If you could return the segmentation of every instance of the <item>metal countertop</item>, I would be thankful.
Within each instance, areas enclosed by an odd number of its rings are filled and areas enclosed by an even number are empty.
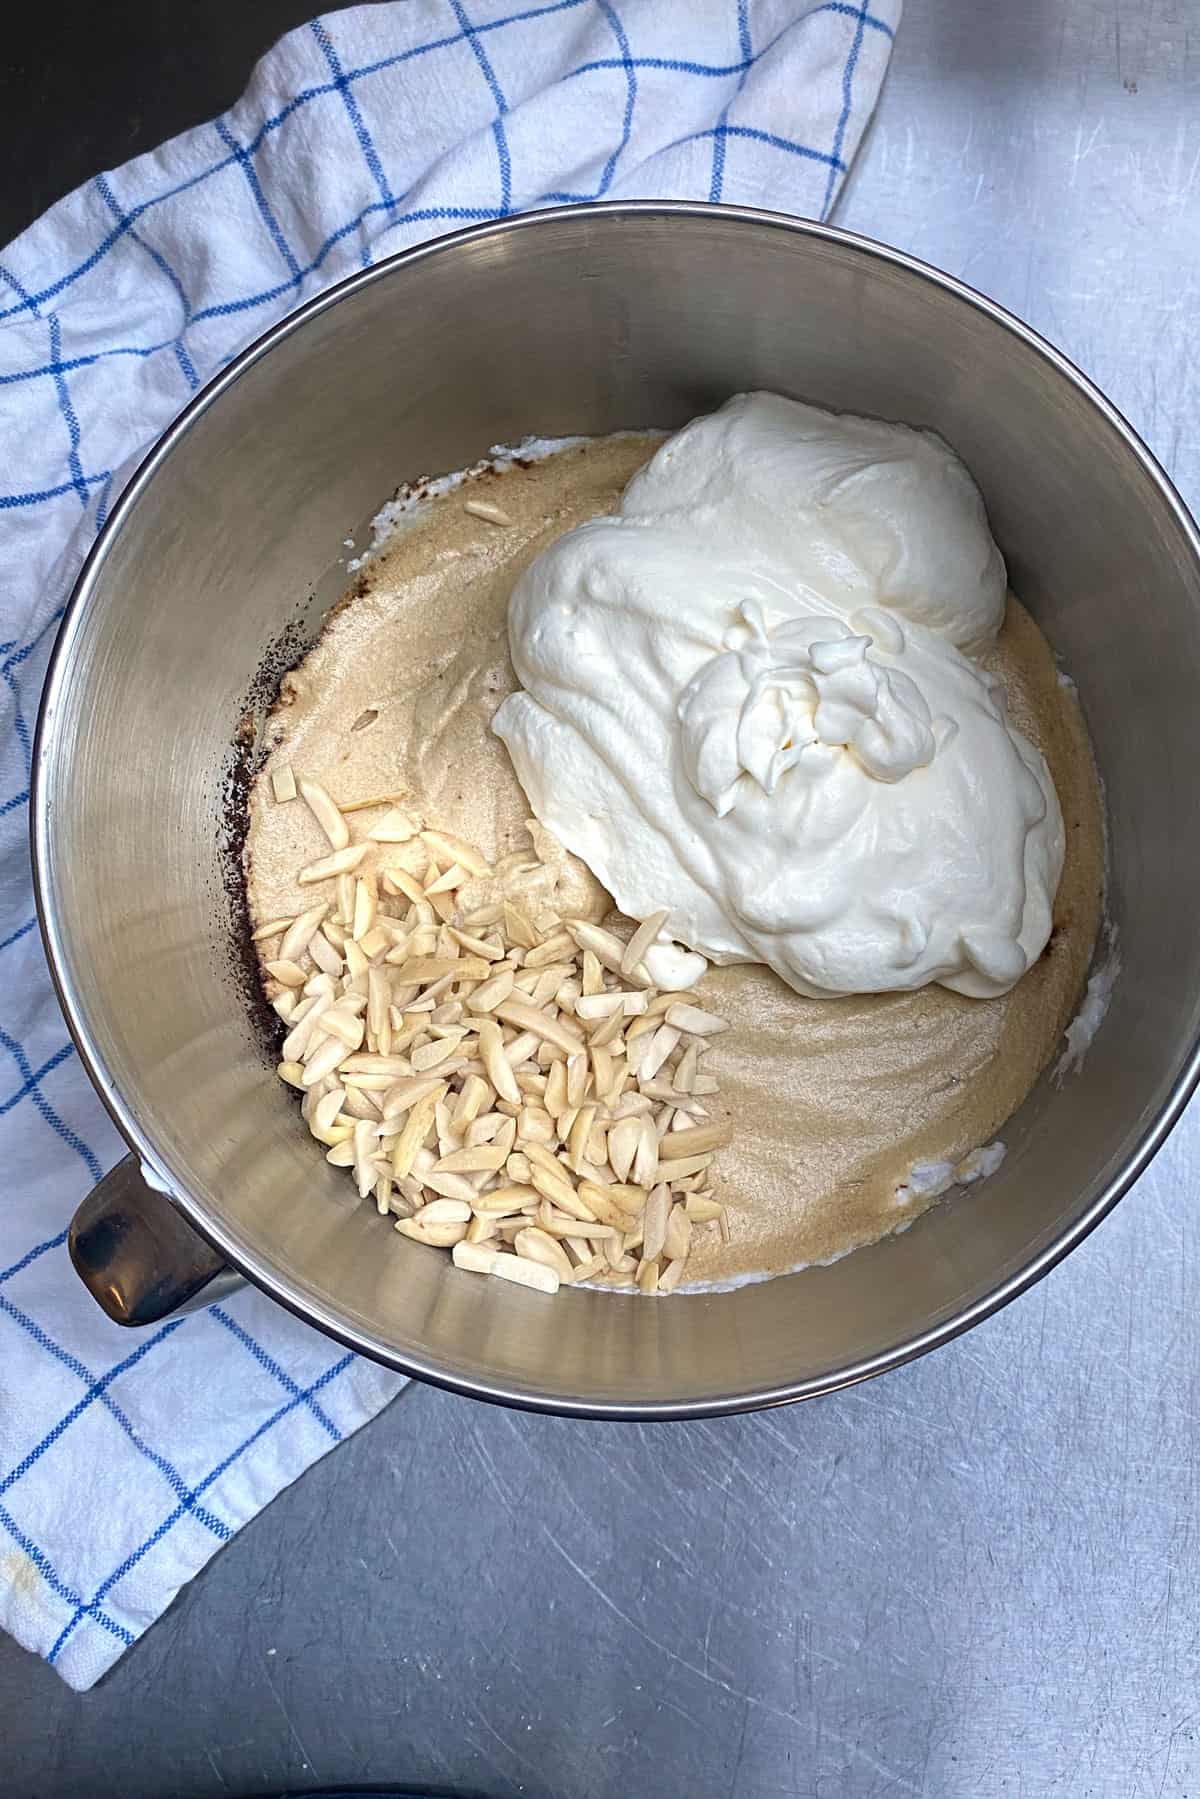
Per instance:
[[[957,1799],[1180,1799],[1200,1793],[1200,1566],[1193,1543],[1200,1469],[1194,1425],[1200,1398],[1200,1265],[1192,1190],[1158,1200],[1138,1192],[1048,1281],[977,1331],[912,1367],[833,1399],[757,1417],[675,1426],[588,1425],[504,1413],[417,1387],[303,1478],[231,1544],[96,1691],[80,1698],[6,1639],[0,1642],[0,1792],[166,1799],[362,1782],[425,1783],[497,1799],[592,1799],[658,1793],[690,1799],[873,1799],[910,1793]],[[1200,504],[1200,378],[1193,346],[1200,293],[1200,0],[910,0],[879,112],[836,220],[928,259],[1006,304],[1071,354],[1140,429],[1194,506]],[[116,128],[95,159],[129,153]]]

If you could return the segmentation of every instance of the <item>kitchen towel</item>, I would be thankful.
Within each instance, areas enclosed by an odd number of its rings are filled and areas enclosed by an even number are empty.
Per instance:
[[[54,634],[82,558],[142,454],[201,384],[301,299],[382,256],[456,227],[548,204],[679,196],[827,217],[880,90],[902,0],[554,0],[404,0],[329,14],[286,36],[257,66],[247,92],[229,113],[78,189],[0,253],[0,1169],[0,1623],[80,1689],[96,1681],[224,1541],[317,1457],[376,1413],[404,1382],[342,1351],[252,1290],[139,1335],[104,1319],[74,1277],[64,1246],[75,1205],[124,1148],[86,1081],[50,988],[33,911],[27,844],[32,721]]]

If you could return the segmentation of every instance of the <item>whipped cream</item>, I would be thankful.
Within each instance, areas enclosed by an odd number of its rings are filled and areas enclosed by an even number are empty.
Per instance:
[[[624,912],[638,919],[669,905],[666,934],[718,963],[765,962],[798,992],[819,997],[941,984],[976,998],[1007,992],[1046,945],[1064,852],[1062,816],[1044,758],[1006,719],[1001,684],[970,659],[996,637],[1005,613],[1005,569],[971,476],[940,438],[899,425],[830,414],[774,395],[742,395],[668,439],[628,486],[617,515],[581,525],[538,556],[516,585],[509,608],[510,654],[524,690],[506,700],[494,719],[536,816],[593,870]]]

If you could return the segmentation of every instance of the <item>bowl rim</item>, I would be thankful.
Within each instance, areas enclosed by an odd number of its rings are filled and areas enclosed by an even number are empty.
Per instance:
[[[485,1375],[466,1377],[390,1346],[319,1304],[303,1299],[265,1259],[240,1247],[171,1174],[169,1160],[142,1130],[89,1036],[79,989],[66,973],[65,943],[49,875],[51,825],[46,798],[61,696],[90,600],[110,551],[145,490],[191,427],[250,367],[331,307],[371,284],[389,279],[425,258],[452,255],[463,242],[520,235],[552,223],[586,231],[633,219],[733,221],[839,247],[934,286],[993,321],[1044,360],[1098,411],[1156,489],[1200,569],[1200,531],[1167,473],[1124,416],[1063,352],[1012,313],[965,283],[908,254],[852,231],[764,209],[689,201],[648,200],[593,203],[540,209],[474,224],[397,251],[331,285],[260,334],[196,394],[147,451],[114,505],[78,572],[48,665],[32,750],[30,829],[37,918],[54,987],[83,1066],[120,1133],[194,1229],[266,1295],[342,1345],[422,1382],[468,1397],[544,1414],[627,1421],[686,1420],[754,1411],[835,1392],[914,1360],[972,1328],[1030,1289],[1090,1234],[1147,1168],[1177,1122],[1200,1079],[1200,1035],[1194,1039],[1174,1081],[1133,1151],[1079,1216],[1014,1273],[942,1322],[876,1353],[803,1379],[682,1400],[596,1401],[507,1386]]]

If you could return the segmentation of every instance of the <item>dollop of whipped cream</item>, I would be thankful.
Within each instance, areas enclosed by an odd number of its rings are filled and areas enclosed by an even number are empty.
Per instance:
[[[798,992],[817,997],[942,985],[976,998],[1007,992],[1048,941],[1065,846],[1061,812],[1043,756],[1007,719],[1000,682],[970,659],[994,639],[1004,618],[1006,574],[977,490],[963,464],[938,437],[903,426],[835,414],[768,394],[742,395],[668,439],[628,486],[617,514],[579,526],[542,552],[516,584],[509,608],[509,648],[523,690],[506,699],[494,719],[536,816],[595,873],[624,912],[638,919],[669,905],[666,934],[719,963],[765,962]]]

